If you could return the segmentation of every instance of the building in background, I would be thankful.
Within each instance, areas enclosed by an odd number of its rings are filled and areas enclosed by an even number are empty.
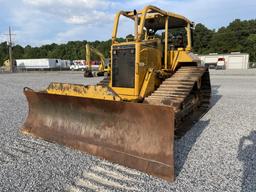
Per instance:
[[[217,68],[217,65],[218,61],[224,61],[224,69],[248,69],[249,67],[249,54],[247,53],[233,52],[229,54],[222,54],[212,53],[208,55],[198,55],[201,61],[201,63],[203,66],[207,66],[210,68]]]
[[[16,60],[17,70],[56,70],[60,69],[62,70],[69,69],[69,67],[71,63],[72,62],[68,60],[54,59],[50,59],[47,58],[43,59],[18,59]]]
[[[70,60],[60,60],[60,62],[58,62],[57,67],[58,67],[62,69],[69,69],[69,68],[72,63],[72,61]]]

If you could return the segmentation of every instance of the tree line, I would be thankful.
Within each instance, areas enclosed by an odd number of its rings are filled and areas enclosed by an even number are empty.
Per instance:
[[[194,44],[193,47],[193,52],[200,54],[217,53],[243,52],[250,54],[250,61],[256,61],[256,19],[252,20],[242,20],[237,19],[232,22],[226,27],[222,27],[216,31],[208,29],[207,27],[200,23],[196,25],[193,35]],[[85,59],[85,47],[86,43],[90,43],[90,45],[97,49],[104,54],[105,58],[110,56],[111,39],[106,41],[96,41],[92,42],[84,41],[71,41],[65,44],[57,44],[53,43],[48,45],[43,45],[39,47],[32,47],[29,45],[23,47],[19,45],[15,45],[13,48],[13,57],[16,59],[48,58],[58,58],[68,60]],[[2,42],[0,45],[0,65],[2,65],[4,61],[8,59],[8,49],[7,42]],[[92,55],[92,59],[97,59],[97,55]],[[126,39],[120,38],[119,41],[123,41]]]

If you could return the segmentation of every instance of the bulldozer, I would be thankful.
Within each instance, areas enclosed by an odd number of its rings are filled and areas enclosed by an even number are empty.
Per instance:
[[[211,91],[210,79],[208,69],[200,66],[198,57],[192,53],[193,31],[193,22],[183,16],[162,10],[154,6],[147,6],[141,10],[123,11],[118,12],[115,17],[112,35],[111,58],[111,69],[110,76],[103,79],[96,85],[89,85],[52,82],[45,90],[37,91],[24,87],[24,93],[28,102],[29,110],[27,118],[21,130],[25,134],[41,138],[47,141],[58,143],[99,157],[146,173],[170,181],[175,181],[174,140],[184,134],[197,121],[206,113],[210,105]],[[118,42],[117,34],[121,16],[131,20],[134,31],[133,39],[128,39],[123,42]],[[182,30],[175,38],[175,32]]]
[[[95,48],[91,47],[87,42],[86,46],[86,50],[85,48],[86,54],[86,60],[87,68],[86,68],[84,73],[84,77],[104,76],[104,75],[108,76],[110,73],[110,66],[105,64],[107,63],[104,61],[106,60],[103,54]],[[97,55],[100,59],[100,63],[98,69],[95,71],[93,71],[91,63],[91,52],[92,52]]]

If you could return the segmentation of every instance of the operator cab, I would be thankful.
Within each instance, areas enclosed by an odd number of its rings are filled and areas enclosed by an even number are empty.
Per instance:
[[[146,86],[145,78],[150,74],[150,71],[154,71],[154,74],[160,74],[157,78],[161,77],[163,79],[169,77],[181,66],[179,61],[189,65],[194,65],[190,53],[192,42],[191,38],[193,23],[183,16],[168,12],[166,12],[153,6],[146,6],[143,10],[137,11],[121,11],[116,16],[112,35],[111,58],[111,81],[110,85],[113,90],[124,99],[130,100],[142,98],[143,85]],[[122,39],[116,34],[121,32],[123,37],[125,32],[129,31],[128,36],[126,32],[126,40]],[[153,90],[158,86],[160,82],[155,81],[154,86],[150,89]],[[129,29],[135,30],[131,33]],[[123,18],[128,18],[125,22]]]

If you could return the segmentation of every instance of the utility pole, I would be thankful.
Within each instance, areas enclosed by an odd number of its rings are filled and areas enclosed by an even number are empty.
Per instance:
[[[9,60],[11,67],[11,72],[14,72],[14,64],[12,52],[12,48],[13,44],[12,40],[12,36],[16,34],[12,34],[10,25],[9,28],[9,33],[5,35],[8,35],[9,36],[8,40],[9,39],[8,45],[9,53]]]
[[[12,51],[12,39],[11,28],[9,25],[9,61],[11,65],[11,72],[15,71],[14,70],[13,62]]]

